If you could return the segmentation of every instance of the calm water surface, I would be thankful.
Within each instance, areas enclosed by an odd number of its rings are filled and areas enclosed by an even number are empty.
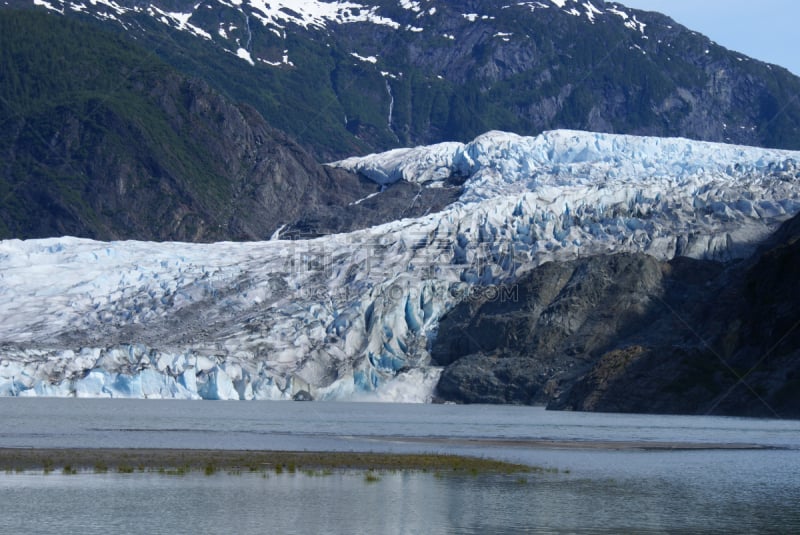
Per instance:
[[[525,476],[440,477],[423,473],[385,473],[371,484],[358,472],[312,477],[304,474],[234,475],[81,474],[76,476],[0,473],[0,501],[4,510],[1,532],[164,533],[439,533],[621,531],[658,532],[800,532],[800,422],[729,418],[560,413],[527,407],[266,402],[212,402],[132,400],[22,399],[0,398],[0,447],[142,447],[430,452],[459,453],[510,460],[559,469],[557,473]],[[604,447],[585,449],[542,447],[535,440],[651,442],[752,444],[776,449],[639,450]]]

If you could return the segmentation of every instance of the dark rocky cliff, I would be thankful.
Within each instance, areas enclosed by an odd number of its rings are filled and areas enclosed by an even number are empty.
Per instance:
[[[443,319],[432,352],[434,361],[447,366],[437,387],[441,399],[462,402],[546,404],[553,409],[800,417],[800,230],[800,216],[784,224],[753,258],[730,265],[679,258],[664,264],[644,255],[618,254],[542,265],[506,291],[483,295],[517,296],[506,300],[464,302]]]

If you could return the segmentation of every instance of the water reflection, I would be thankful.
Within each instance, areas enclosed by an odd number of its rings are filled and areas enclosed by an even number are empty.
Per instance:
[[[3,532],[80,533],[179,533],[516,533],[524,531],[596,532],[762,532],[767,531],[796,532],[800,527],[800,512],[795,506],[800,496],[795,488],[784,493],[740,492],[714,493],[663,481],[589,479],[571,474],[538,474],[526,476],[456,476],[427,473],[379,473],[377,481],[369,482],[362,471],[328,475],[284,474],[201,475],[169,476],[154,474],[99,474],[59,475],[7,474],[0,478],[0,501],[4,506]]]

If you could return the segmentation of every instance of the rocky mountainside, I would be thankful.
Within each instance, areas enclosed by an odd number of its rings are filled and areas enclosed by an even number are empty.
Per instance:
[[[251,104],[274,126],[291,134],[324,161],[391,148],[452,140],[466,141],[493,128],[531,136],[550,129],[565,128],[617,133],[668,136],[782,148],[800,148],[800,102],[793,97],[800,91],[800,80],[782,68],[755,61],[727,49],[657,13],[637,11],[611,1],[547,0],[519,2],[432,0],[291,1],[151,0],[117,0],[87,3],[68,0],[35,1],[34,6],[74,17],[95,19],[138,40],[181,71],[204,80],[230,97]],[[9,7],[32,7],[30,0],[7,0]]]
[[[549,408],[617,412],[648,412],[800,417],[800,311],[800,287],[796,275],[800,259],[800,216],[787,222],[751,259],[727,265],[680,257],[664,263],[642,254],[603,255],[569,262],[544,264],[511,286],[461,304],[443,318],[431,353],[434,361],[447,366],[438,383],[438,394],[444,401],[548,404]]]
[[[198,241],[268,239],[279,228],[285,229],[285,236],[309,236],[351,230],[433,210],[453,200],[458,188],[424,192],[407,184],[384,193],[380,203],[370,199],[358,202],[379,190],[375,183],[344,171],[322,166],[285,134],[271,127],[252,106],[231,102],[200,80],[187,78],[134,44],[87,24],[42,13],[0,11],[0,104],[4,123],[0,136],[0,238],[28,238],[69,235],[108,240],[127,239]]]

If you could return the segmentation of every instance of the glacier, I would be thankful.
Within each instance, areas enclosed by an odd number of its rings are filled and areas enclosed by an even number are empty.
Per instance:
[[[441,317],[456,304],[484,291],[501,300],[494,284],[510,282],[541,263],[609,252],[643,252],[664,260],[677,256],[723,260],[746,257],[777,226],[800,210],[800,153],[686,140],[553,130],[532,138],[491,131],[466,144],[451,142],[353,158],[329,164],[358,172],[387,187],[401,179],[434,188],[456,179],[464,188],[458,200],[441,211],[412,219],[402,219],[364,230],[307,240],[209,244],[96,241],[71,237],[0,241],[0,395],[209,399],[291,399],[303,390],[317,399],[430,401],[441,370],[430,365],[428,349]]]

